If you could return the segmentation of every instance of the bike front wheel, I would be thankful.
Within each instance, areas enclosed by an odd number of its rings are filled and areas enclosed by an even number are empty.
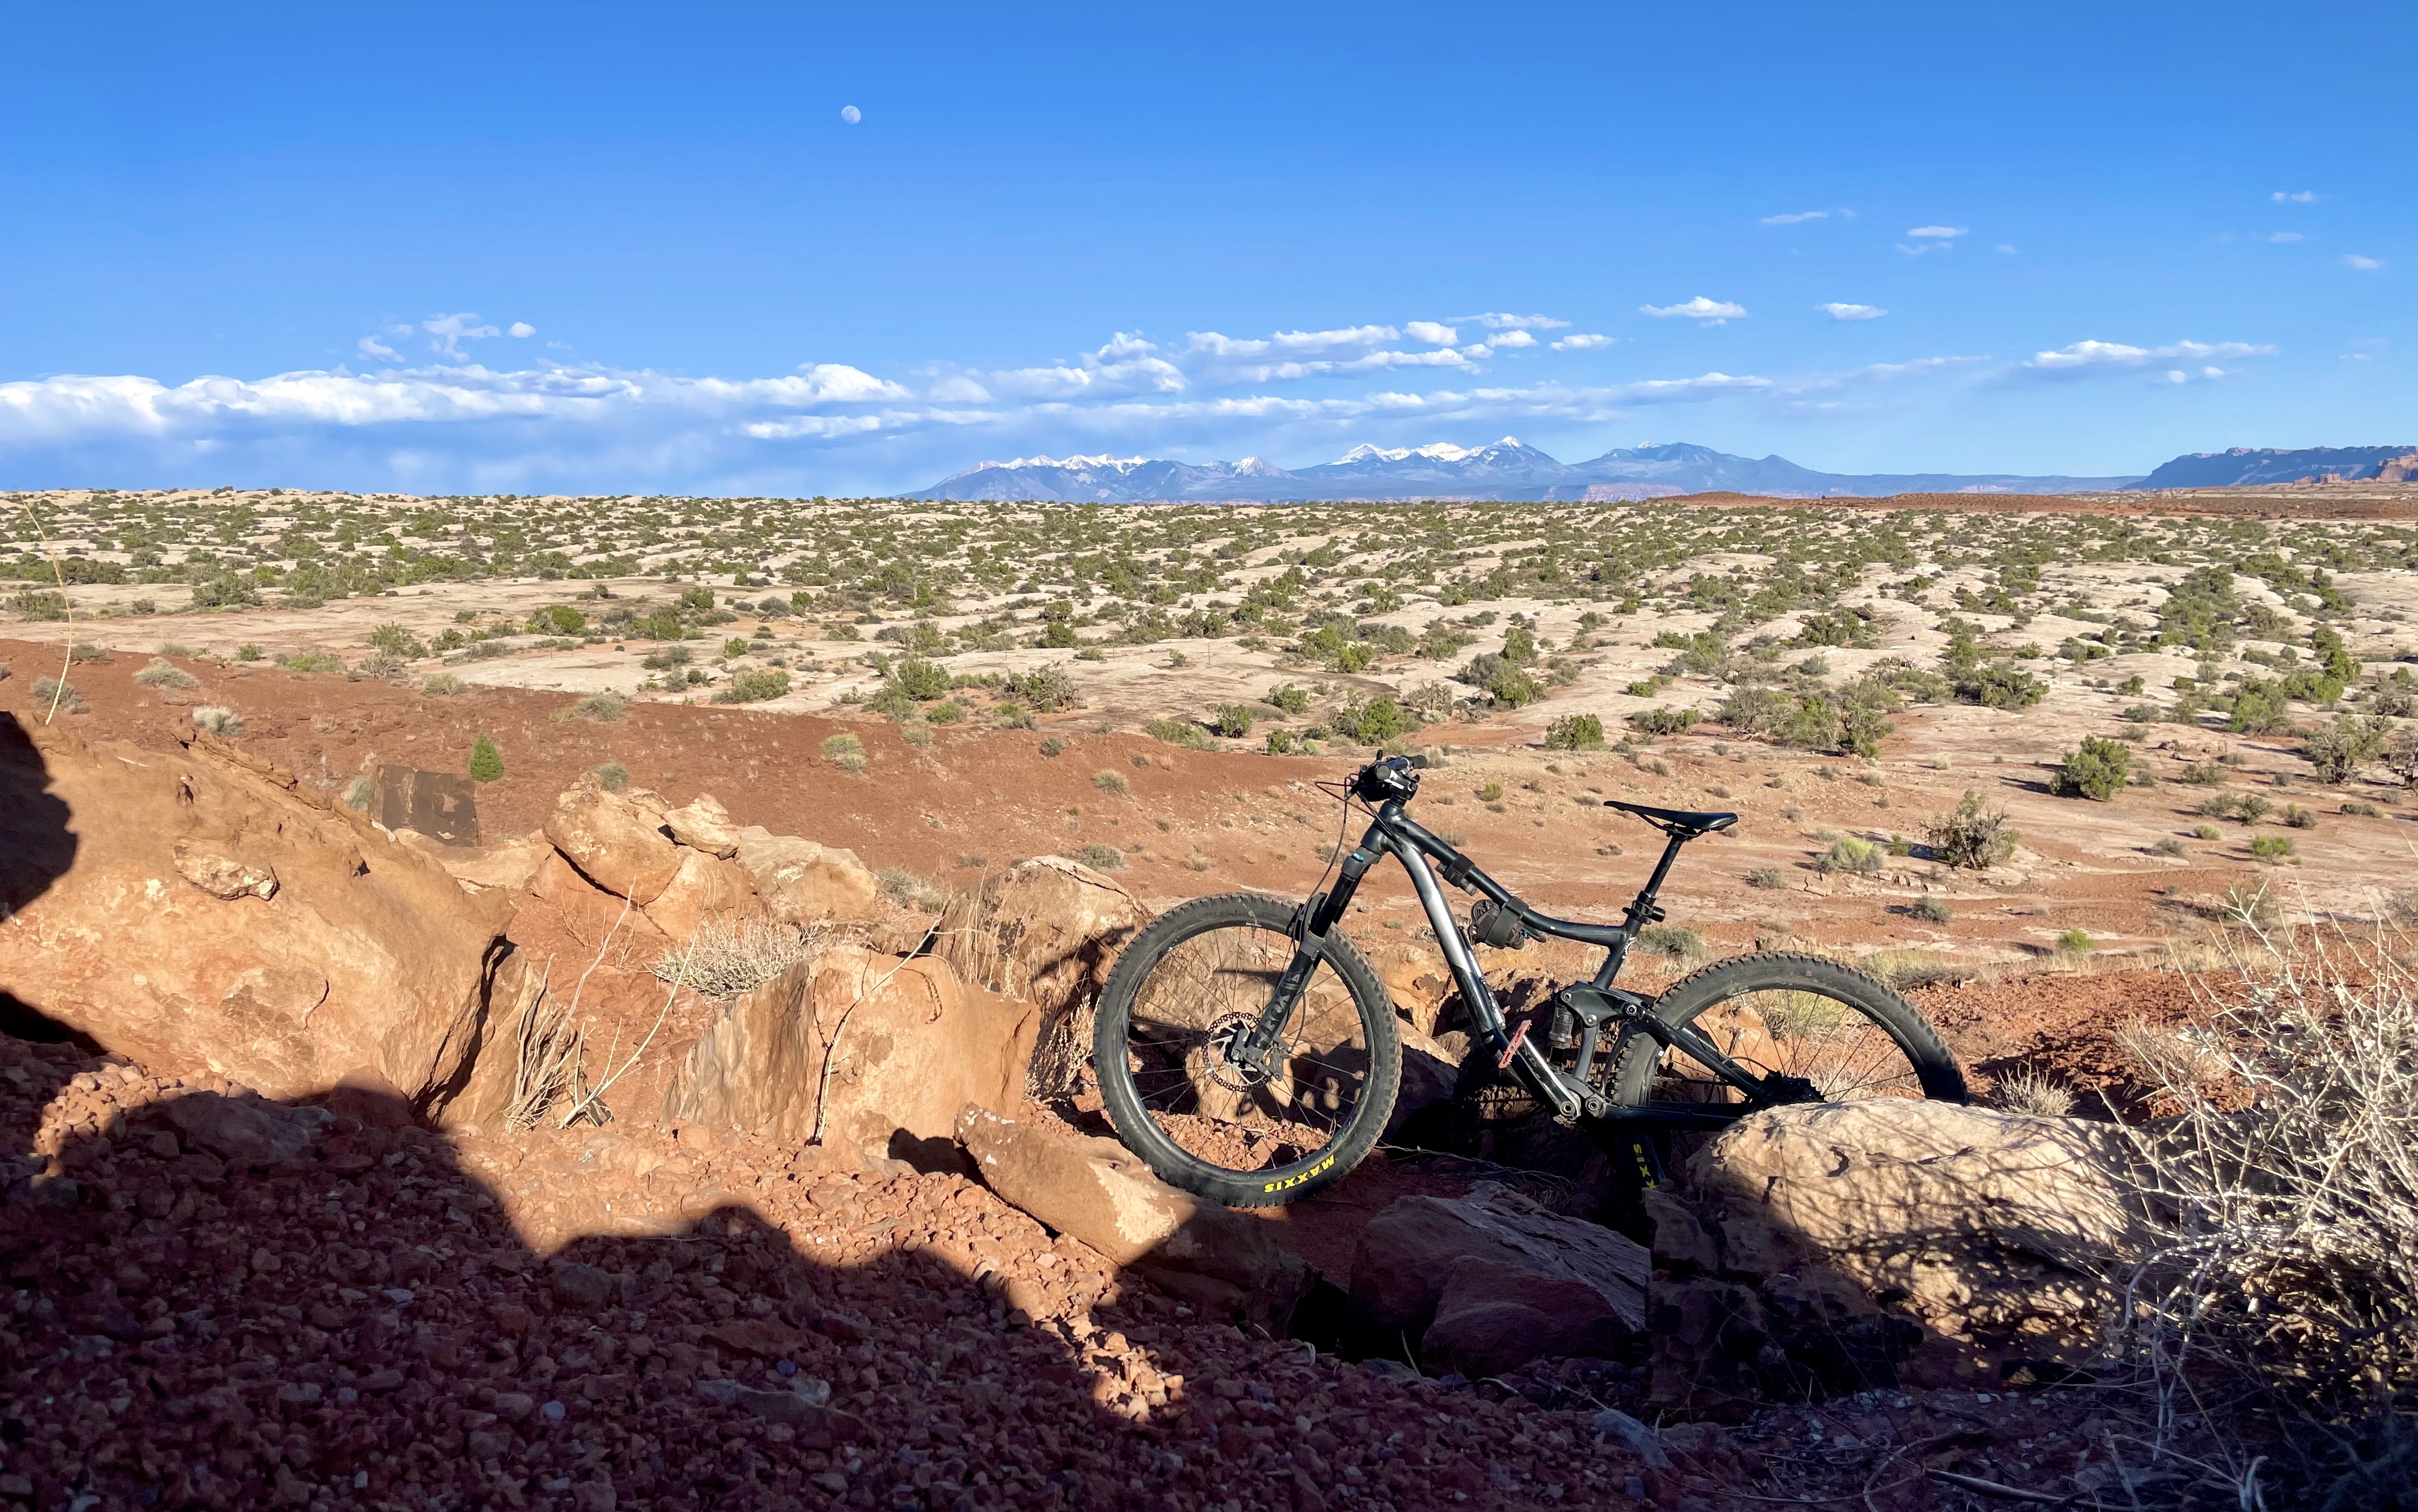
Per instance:
[[[1390,999],[1374,972],[1339,930],[1333,932],[1262,1074],[1234,1065],[1224,1047],[1257,1023],[1295,953],[1293,907],[1263,894],[1237,893],[1195,900],[1168,912],[1141,932],[1121,955],[1102,993],[1094,1031],[1094,1061],[1106,1110],[1123,1142],[1171,1185],[1232,1207],[1291,1202],[1342,1179],[1367,1154],[1389,1119],[1399,1088],[1400,1052]]]

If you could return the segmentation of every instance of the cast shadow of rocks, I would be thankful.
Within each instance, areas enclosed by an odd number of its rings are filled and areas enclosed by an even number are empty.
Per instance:
[[[501,1195],[463,1168],[446,1139],[412,1124],[407,1107],[352,1094],[330,1110],[201,1092],[75,1124],[77,1064],[58,1046],[8,1060],[47,1068],[8,1085],[11,1153],[0,1257],[0,1491],[44,1508],[313,1506],[688,1507],[1158,1505],[1221,1502],[1220,1471],[1181,1406],[1147,1408],[1167,1387],[1125,1338],[1074,1321],[1018,1326],[995,1275],[977,1280],[899,1228],[904,1245],[859,1264],[827,1262],[749,1207],[733,1205],[641,1237],[594,1235],[540,1253],[503,1217]],[[38,1140],[30,1119],[60,1097]]]

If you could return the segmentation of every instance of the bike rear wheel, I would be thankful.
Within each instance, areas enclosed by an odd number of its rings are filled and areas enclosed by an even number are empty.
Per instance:
[[[1263,894],[1241,893],[1199,899],[1170,911],[1142,931],[1121,955],[1103,991],[1094,1028],[1094,1061],[1106,1110],[1122,1141],[1171,1184],[1232,1207],[1293,1202],[1342,1178],[1364,1157],[1388,1122],[1399,1088],[1400,1052],[1390,999],[1370,967],[1339,930],[1329,935],[1324,954],[1289,1017],[1265,1076],[1249,1075],[1226,1061],[1222,1051],[1231,1037],[1255,1024],[1295,952],[1293,906]]]
[[[1749,1073],[1801,1078],[1827,1103],[1881,1096],[1966,1102],[1968,1091],[1954,1058],[1925,1020],[1896,992],[1872,977],[1826,957],[1760,953],[1719,962],[1673,985],[1657,1001],[1656,1014],[1666,1025],[1695,1027]],[[1608,1088],[1612,1102],[1629,1107],[1659,1103],[1741,1103],[1745,1096],[1681,1052],[1662,1049],[1650,1036],[1632,1031],[1618,1055]]]

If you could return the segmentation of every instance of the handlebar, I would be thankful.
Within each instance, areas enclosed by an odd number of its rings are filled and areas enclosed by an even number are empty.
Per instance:
[[[1361,769],[1352,779],[1351,791],[1355,797],[1379,805],[1390,802],[1407,802],[1416,795],[1419,785],[1419,778],[1410,757],[1395,756],[1377,760]]]

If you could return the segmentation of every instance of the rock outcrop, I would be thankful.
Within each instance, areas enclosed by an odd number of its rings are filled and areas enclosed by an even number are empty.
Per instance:
[[[1881,1098],[1767,1110],[1724,1132],[1691,1160],[1691,1192],[1645,1194],[1656,1235],[1654,1400],[1671,1410],[1709,1410],[1763,1397],[1970,1379],[2009,1359],[2055,1359],[2085,1350],[2113,1297],[2106,1280],[2142,1244],[2141,1219],[2126,1196],[2120,1132],[2107,1125],[1928,1101]]]
[[[875,918],[879,913],[880,881],[852,851],[795,837],[774,835],[758,826],[738,830],[734,855],[773,917],[793,924]]]
[[[1456,1369],[1472,1376],[1507,1371],[1533,1359],[1549,1356],[1608,1356],[1645,1326],[1651,1261],[1645,1247],[1609,1229],[1550,1212],[1507,1187],[1487,1184],[1464,1199],[1410,1196],[1392,1203],[1365,1229],[1353,1266],[1346,1326],[1370,1345],[1398,1340],[1416,1351],[1422,1367],[1434,1374]]]
[[[1021,861],[951,901],[933,930],[934,949],[965,980],[1033,1001],[1042,1015],[1034,1073],[1036,1093],[1046,1094],[1066,1089],[1090,1050],[1090,1015],[1120,950],[1152,918],[1149,909],[1106,875],[1064,857],[1048,856]]]
[[[1276,1245],[1264,1223],[1167,1185],[1138,1157],[1113,1139],[1077,1138],[1007,1118],[978,1106],[965,1108],[956,1128],[985,1184],[1002,1198],[1059,1232],[1069,1234],[1125,1268],[1136,1270],[1207,1316],[1256,1322],[1280,1332],[1312,1278],[1307,1263]]]
[[[510,909],[499,896],[469,896],[439,864],[284,772],[206,734],[169,753],[115,741],[89,744],[62,730],[23,731],[12,722],[0,750],[0,856],[11,914],[0,927],[0,988],[115,1050],[168,1073],[215,1071],[278,1097],[322,1091],[357,1067],[371,1067],[415,1103],[432,1103],[466,1071],[482,1043],[497,942]]]
[[[851,945],[823,951],[734,1001],[717,1016],[689,1052],[663,1102],[665,1121],[772,1133],[802,1143],[814,1138],[880,1157],[929,1160],[954,1150],[957,1115],[966,1105],[1014,1106],[1020,1098],[1038,1018],[1034,1007],[959,982],[944,962],[929,957],[903,959]]]
[[[544,833],[557,851],[598,887],[643,907],[654,901],[681,869],[681,852],[665,825],[666,807],[650,794],[611,792],[591,773],[563,794],[544,825]]]

